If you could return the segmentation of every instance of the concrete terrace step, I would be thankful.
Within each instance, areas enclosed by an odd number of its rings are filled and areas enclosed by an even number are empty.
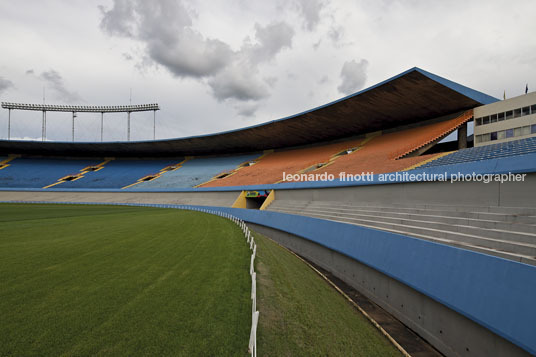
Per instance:
[[[529,254],[525,254],[526,250],[524,249],[523,244],[518,244],[471,235],[465,234],[448,232],[448,233],[432,229],[424,229],[420,227],[415,227],[403,225],[398,225],[365,220],[347,219],[342,218],[325,214],[314,213],[295,210],[275,209],[274,211],[291,214],[308,216],[340,222],[393,232],[455,246],[505,258],[533,265],[536,265],[536,256]],[[528,247],[530,251],[534,247]],[[511,251],[513,247],[515,251]]]
[[[524,239],[525,234],[529,234],[526,238],[527,240],[520,240],[529,243],[536,242],[536,225],[521,223],[517,223],[480,219],[431,214],[402,213],[396,212],[388,212],[374,208],[368,209],[346,208],[327,206],[320,207],[312,205],[300,207],[300,209],[315,210],[330,212],[336,214],[351,214],[377,216],[395,219],[404,219],[429,222],[475,228],[487,229],[502,234],[505,232],[521,233],[521,239]],[[276,208],[299,208],[292,205],[279,204],[272,207]],[[534,239],[530,238],[534,235]]]
[[[530,207],[515,207],[481,206],[463,206],[441,205],[433,205],[419,204],[409,205],[393,203],[385,204],[365,203],[367,204],[356,202],[316,201],[307,201],[311,204],[332,205],[339,206],[362,207],[377,207],[404,210],[419,210],[449,212],[478,213],[500,214],[518,216],[532,216],[536,221],[536,208]]]
[[[429,228],[440,229],[444,231],[448,231],[472,234],[498,239],[516,242],[531,244],[536,247],[536,232],[525,232],[515,231],[514,228],[520,228],[521,224],[511,224],[504,229],[488,228],[468,224],[467,220],[455,218],[453,219],[447,219],[441,216],[426,216],[402,214],[391,214],[382,212],[368,211],[356,211],[344,212],[334,209],[301,208],[300,211],[327,214],[343,218],[351,218],[367,220],[378,220],[389,223],[411,225]],[[294,209],[291,207],[283,207],[279,206],[274,209]],[[530,229],[536,229],[536,227],[529,226]],[[474,222],[482,222],[475,219]],[[455,221],[462,221],[461,223]]]
[[[332,220],[336,220],[359,225],[368,225],[387,230],[403,230],[407,232],[451,240],[502,251],[536,257],[536,245],[509,240],[494,238],[487,236],[473,234],[464,232],[448,231],[432,227],[424,227],[419,225],[415,225],[414,222],[401,223],[387,222],[383,220],[365,219],[332,215],[328,213],[305,211],[304,210],[296,211],[290,209],[285,211],[289,213],[314,216],[320,218]]]
[[[327,202],[325,201],[319,202],[297,201],[276,201],[271,205],[275,207],[282,205],[287,206],[291,205],[296,208],[317,207],[333,207],[341,209],[358,209],[371,211],[371,210],[384,212],[401,213],[407,213],[427,215],[431,215],[466,218],[511,223],[522,223],[536,225],[536,216],[528,214],[526,210],[522,213],[502,213],[488,212],[485,207],[480,207],[481,211],[464,211],[460,209],[442,209],[443,206],[432,206],[420,208],[414,207],[403,207],[395,205],[383,206],[385,205],[359,205],[348,203]]]

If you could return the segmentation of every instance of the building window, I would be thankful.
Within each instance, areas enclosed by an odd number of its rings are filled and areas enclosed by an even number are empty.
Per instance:
[[[482,137],[482,142],[485,142],[490,141],[490,133],[486,133],[488,134],[483,134]]]
[[[497,122],[497,114],[492,114],[494,115],[490,115],[490,123],[494,123]]]
[[[497,132],[491,132],[490,135],[491,141],[493,141],[497,140]]]
[[[531,114],[536,114],[536,105],[532,105],[531,108]]]
[[[522,135],[530,135],[531,133],[531,127],[529,126],[525,126],[523,127],[522,128]]]
[[[489,116],[485,116],[487,117],[483,117],[482,120],[482,124],[484,125],[489,124],[490,120],[489,122]]]
[[[514,136],[514,129],[507,129],[506,132],[506,138],[510,138]]]
[[[522,128],[520,127],[516,128],[514,128],[514,137],[517,137],[522,135]]]
[[[531,134],[536,134],[536,124],[532,124],[531,127]]]
[[[506,120],[514,118],[513,117],[513,111],[508,111],[505,113],[506,119]]]
[[[503,111],[503,113],[499,113],[497,114],[498,118],[498,121],[503,121],[505,118],[505,114]]]
[[[514,112],[514,118],[520,117],[521,115],[521,109],[515,109]]]
[[[482,125],[482,118],[476,118],[475,121],[475,125],[477,126]]]
[[[498,140],[505,139],[506,137],[506,131],[504,130],[500,131],[497,134],[497,138]]]
[[[527,106],[527,107],[522,108],[522,114],[521,114],[522,116],[529,115],[530,113],[530,107]]]
[[[482,136],[480,135],[478,135],[475,137],[476,143],[480,143],[482,139]],[[536,128],[536,125],[533,126]]]

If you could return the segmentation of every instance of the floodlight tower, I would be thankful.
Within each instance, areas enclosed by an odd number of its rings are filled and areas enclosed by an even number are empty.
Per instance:
[[[127,126],[127,140],[130,141],[130,121],[132,112],[153,111],[153,140],[155,137],[156,111],[161,109],[157,103],[136,105],[120,106],[83,106],[61,105],[37,104],[26,104],[20,103],[2,102],[1,105],[3,109],[8,109],[8,140],[10,140],[11,124],[11,110],[42,111],[42,141],[46,141],[46,124],[47,112],[68,112],[72,113],[72,139],[74,142],[75,130],[75,120],[80,112],[101,113],[101,129],[100,134],[102,143],[103,139],[103,127],[104,113],[115,113],[126,112],[128,121]]]

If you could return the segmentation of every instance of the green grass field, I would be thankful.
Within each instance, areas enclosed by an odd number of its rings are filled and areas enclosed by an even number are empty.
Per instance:
[[[228,220],[202,213],[169,209],[111,206],[0,204],[0,356],[234,356],[246,356],[251,317],[249,262],[250,252],[239,228]],[[258,246],[256,263],[259,319],[258,339],[260,356],[395,356],[400,354],[381,334],[340,295],[303,262],[265,237],[255,233]]]
[[[256,268],[257,272],[257,288],[258,296],[257,305],[260,312],[258,335],[259,351],[261,356],[362,356],[366,357],[377,356],[403,356],[383,335],[340,294],[304,263],[285,249],[256,232],[255,237],[258,247]]]
[[[238,227],[225,219],[205,214],[167,209],[107,206],[28,205],[0,204],[0,356],[17,356],[145,355],[150,356],[175,355],[193,356],[197,355],[234,356],[246,355],[250,326],[250,301],[249,250]]]

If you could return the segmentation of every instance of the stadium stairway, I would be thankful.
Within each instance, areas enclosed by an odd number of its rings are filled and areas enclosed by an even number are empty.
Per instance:
[[[479,161],[496,158],[508,157],[522,155],[532,153],[536,153],[536,137],[535,137],[513,141],[465,149],[457,151],[445,156],[439,157],[437,159],[429,161],[418,167],[420,169],[444,165],[459,164],[459,163]]]
[[[477,206],[473,207],[463,206],[459,207],[434,205],[415,205],[411,206],[397,205],[382,206],[321,201],[299,201],[275,200],[267,210],[291,214],[301,215],[384,230],[488,254],[536,266],[536,208],[489,207]]]

